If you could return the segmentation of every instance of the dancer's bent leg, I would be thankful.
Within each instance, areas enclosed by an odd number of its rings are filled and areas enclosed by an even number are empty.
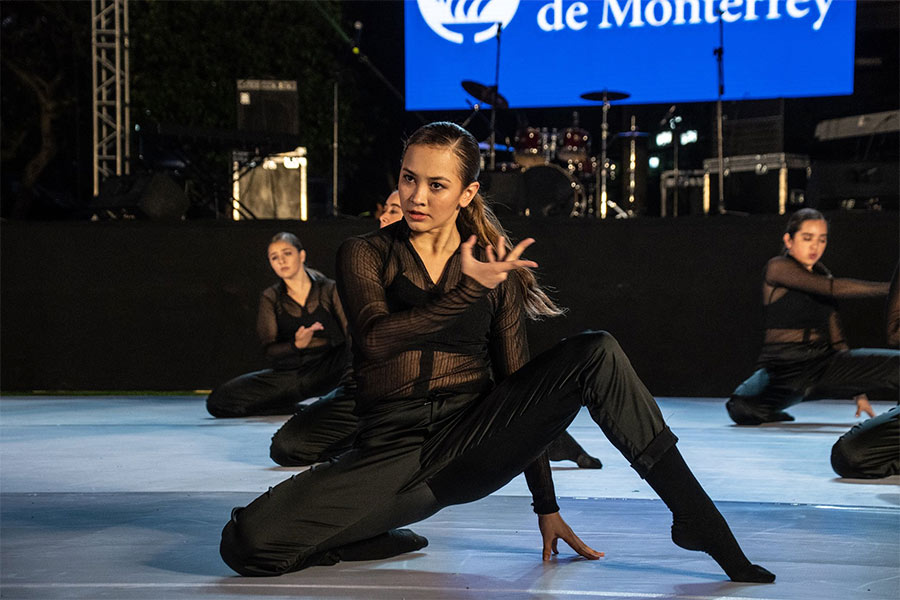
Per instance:
[[[780,388],[771,384],[769,373],[765,368],[756,371],[736,388],[726,403],[726,408],[733,421],[739,425],[758,425],[764,423],[793,421],[794,417],[783,411],[787,407],[800,403],[803,399],[803,395],[789,388]]]
[[[281,371],[270,369],[265,369],[236,377],[215,388],[206,401],[207,410],[213,416],[219,418],[230,418],[260,415],[289,414],[294,412],[296,403],[304,398],[299,397],[298,378],[296,371],[290,370]]]
[[[835,353],[828,361],[816,379],[815,384],[810,393],[814,397],[851,397],[857,394],[876,391],[897,392],[900,387],[900,350],[861,348]]]
[[[270,451],[271,459],[282,466],[305,466],[331,459],[348,450],[355,439],[359,422],[354,413],[355,397],[346,387],[340,386],[293,415],[273,436]]]
[[[831,463],[835,472],[843,478],[882,478],[900,473],[900,406],[895,406],[886,412],[855,426],[839,438],[832,448]]]
[[[497,388],[470,408],[449,433],[426,447],[423,455],[427,481],[440,505],[472,501],[499,489],[535,459],[553,439],[566,429],[582,405],[586,406],[610,441],[663,498],[674,515],[673,540],[684,548],[709,552],[733,580],[761,582],[774,580],[773,574],[748,562],[720,514],[674,449],[677,439],[667,427],[656,402],[635,373],[626,355],[612,336],[604,332],[587,332],[568,339],[537,357],[500,384]],[[681,501],[683,497],[696,502],[687,513]]]
[[[426,518],[440,508],[428,487],[422,484],[399,494],[398,489],[418,467],[418,452],[407,452],[391,457],[365,457],[352,450],[336,462],[321,465],[277,485],[245,507],[234,510],[222,533],[220,552],[226,563],[239,574],[250,576],[272,576],[302,569],[310,566],[333,564],[339,560],[358,560],[384,558],[416,550],[427,544],[427,540],[408,531],[395,529]]]

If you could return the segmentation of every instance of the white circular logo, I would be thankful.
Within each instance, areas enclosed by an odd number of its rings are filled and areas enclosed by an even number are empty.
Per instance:
[[[471,34],[476,44],[492,38],[496,35],[498,23],[505,28],[515,15],[520,0],[417,0],[419,10],[427,24],[437,35],[451,42],[462,44],[467,35]]]

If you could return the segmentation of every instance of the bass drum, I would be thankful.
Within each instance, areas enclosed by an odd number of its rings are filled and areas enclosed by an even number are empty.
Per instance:
[[[564,168],[552,164],[535,166],[526,169],[523,174],[524,182],[524,190],[523,207],[525,215],[536,216],[561,216],[565,217],[581,215],[585,207],[585,193],[581,184]]]
[[[532,167],[546,164],[555,159],[557,133],[554,129],[527,127],[517,130],[515,138],[515,162],[524,167]]]
[[[564,129],[559,138],[557,153],[557,158],[563,162],[582,163],[587,162],[590,149],[590,135],[586,130],[574,127]]]

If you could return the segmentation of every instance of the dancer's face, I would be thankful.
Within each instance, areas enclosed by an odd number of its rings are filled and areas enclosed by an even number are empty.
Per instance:
[[[792,257],[808,269],[812,269],[816,262],[821,259],[827,245],[828,229],[826,221],[819,219],[810,219],[802,222],[799,229],[792,236],[786,233],[783,238],[785,246]]]
[[[287,242],[283,241],[276,241],[269,245],[268,250],[268,256],[271,267],[277,276],[283,279],[290,279],[296,276],[302,268],[305,261],[306,254],[305,251],[299,251],[294,246]]]
[[[412,145],[407,148],[402,163],[398,189],[404,218],[412,231],[418,233],[437,230],[451,226],[455,221],[459,210],[469,205],[479,188],[477,181],[464,186],[459,174],[460,170],[457,156],[450,148],[419,145]]]
[[[383,228],[403,218],[403,215],[400,203],[400,197],[399,192],[395,191],[387,198],[385,205],[385,210],[379,218],[380,227]]]

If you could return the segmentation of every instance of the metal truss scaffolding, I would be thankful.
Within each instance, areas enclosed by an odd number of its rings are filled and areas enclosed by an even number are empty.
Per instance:
[[[93,196],[99,195],[101,181],[111,176],[128,174],[130,170],[130,112],[128,0],[92,0],[92,75],[93,97],[92,107],[93,119]]]

